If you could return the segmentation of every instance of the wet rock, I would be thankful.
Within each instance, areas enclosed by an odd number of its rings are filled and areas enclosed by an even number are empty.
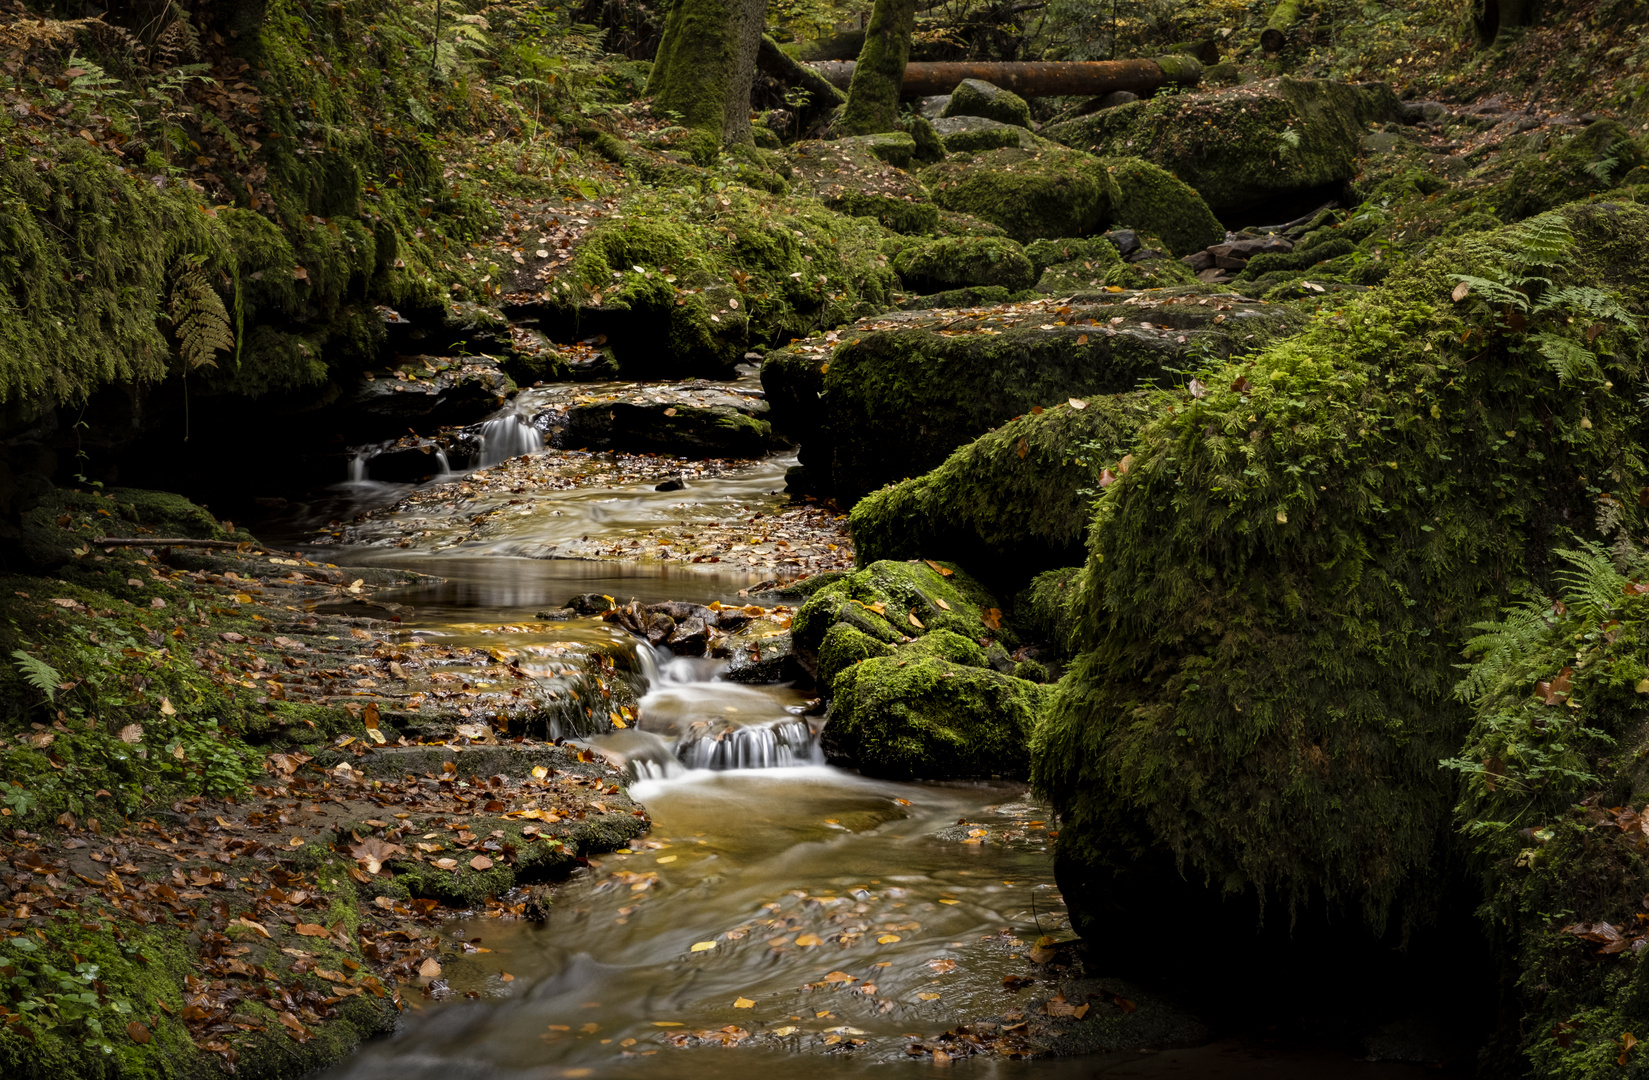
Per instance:
[[[703,655],[708,647],[709,632],[704,619],[696,615],[684,620],[673,628],[664,639],[668,646],[679,655]]]
[[[381,433],[402,432],[409,426],[428,427],[466,423],[499,407],[516,388],[495,358],[488,356],[441,357],[418,356],[400,359],[392,368],[367,371],[349,394],[347,407],[356,422],[354,430],[368,437],[381,437]]]
[[[1025,100],[1012,92],[979,79],[965,79],[957,87],[941,114],[943,118],[959,116],[977,116],[1024,128],[1032,127],[1032,119],[1029,107]]]
[[[1042,136],[1095,154],[1133,154],[1169,171],[1196,190],[1215,211],[1237,208],[1272,197],[1344,182],[1356,176],[1361,142],[1370,121],[1399,120],[1402,105],[1384,84],[1354,84],[1283,78],[1264,83],[1133,102],[1043,128]]]
[[[918,112],[924,117],[931,121],[938,120],[944,116],[944,111],[950,100],[950,95],[933,95],[918,99],[917,106]]]
[[[1115,229],[1104,234],[1104,238],[1111,242],[1121,256],[1125,258],[1133,254],[1140,249],[1140,241],[1137,233],[1130,229]]]
[[[1123,105],[1139,100],[1139,95],[1131,91],[1123,90],[1117,90],[1100,97],[1095,104],[1095,110],[1114,108]]]
[[[566,449],[610,449],[631,452],[669,453],[683,456],[755,458],[781,445],[765,417],[770,407],[759,389],[751,384],[692,381],[674,384],[563,385],[524,392],[517,400],[516,408],[532,418],[533,424],[547,432],[549,444]],[[686,485],[679,476],[663,485],[657,490],[678,490]]]
[[[756,620],[749,626],[719,643],[712,654],[717,656],[726,655],[730,663],[721,677],[729,681],[748,684],[808,683],[812,681],[796,654],[791,634],[788,630],[780,629],[774,620]]]
[[[612,598],[602,594],[587,593],[574,596],[565,601],[564,609],[570,610],[580,615],[590,615],[601,614],[616,606]]]
[[[569,606],[538,612],[534,617],[538,619],[548,621],[566,621],[577,617],[581,614]]]

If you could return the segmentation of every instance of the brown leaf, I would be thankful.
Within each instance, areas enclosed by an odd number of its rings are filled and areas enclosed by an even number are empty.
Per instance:
[[[1001,626],[1002,613],[1000,609],[994,608],[984,608],[981,613],[981,618],[985,625],[994,630],[999,630]]]
[[[141,1022],[134,1020],[127,1024],[127,1033],[133,1041],[141,1045],[149,1044],[151,1037],[151,1033]]]
[[[477,871],[484,871],[490,869],[494,865],[491,859],[482,855],[478,855],[469,860],[469,864],[471,868]]]
[[[1555,678],[1548,683],[1537,683],[1537,693],[1541,687],[1545,688],[1543,699],[1544,704],[1551,706],[1563,704],[1571,692],[1573,668],[1564,667]]]
[[[924,628],[924,624],[918,619],[913,611],[907,614],[907,619],[911,626],[919,629]]]
[[[1467,297],[1470,292],[1470,286],[1468,282],[1460,281],[1453,290],[1451,295],[1454,302],[1459,302]]]
[[[435,978],[440,976],[442,972],[441,964],[433,957],[425,959],[420,965],[418,969],[418,973],[420,977],[431,978]]]
[[[1028,440],[1022,436],[1018,441],[1016,448],[1017,456],[1021,459],[1026,458],[1029,449]]]
[[[294,929],[296,934],[301,936],[322,938],[329,937],[330,933],[326,927],[317,924],[299,923]]]

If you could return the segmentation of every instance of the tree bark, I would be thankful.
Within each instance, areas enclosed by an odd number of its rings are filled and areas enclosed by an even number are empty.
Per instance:
[[[838,128],[845,135],[876,134],[895,130],[902,85],[909,56],[918,0],[875,0],[866,33],[866,38],[848,86],[848,100]]]
[[[749,114],[750,95],[765,14],[765,0],[677,0],[669,14],[647,88],[657,110],[677,113],[682,124],[696,133],[694,154],[702,159],[712,158],[725,145],[752,142]]]
[[[1190,55],[1172,55],[1149,60],[1074,62],[923,62],[905,64],[898,94],[906,97],[948,94],[964,79],[979,79],[1023,96],[1099,95],[1125,89],[1145,96],[1166,85],[1196,86],[1200,81],[1203,66]],[[857,87],[859,66],[851,62],[823,62],[803,65],[818,72],[822,78],[839,87]],[[854,92],[849,89],[849,109]]]
[[[759,69],[771,77],[787,85],[799,87],[809,93],[808,103],[798,110],[805,128],[821,113],[829,112],[846,100],[846,96],[817,70],[798,62],[785,52],[771,38],[764,35],[761,40],[756,62]]]

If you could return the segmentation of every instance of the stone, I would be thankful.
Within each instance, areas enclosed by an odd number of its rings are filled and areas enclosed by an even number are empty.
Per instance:
[[[965,79],[957,87],[941,114],[943,118],[964,115],[979,116],[1026,128],[1032,127],[1032,119],[1028,103],[1018,95],[982,80]]]
[[[867,135],[854,136],[836,140],[839,144],[852,147],[863,147],[880,160],[901,170],[908,167],[916,154],[917,144],[913,136],[904,132],[889,132]]]
[[[759,389],[750,383],[693,380],[671,384],[622,384],[610,389],[564,384],[521,392],[515,405],[534,427],[543,431],[548,445],[571,449],[607,449],[688,456],[749,458],[759,456],[781,445],[766,417],[770,407]],[[678,490],[686,484],[679,478],[665,481],[656,490]]]
[[[932,122],[944,117],[946,107],[949,103],[951,95],[935,95],[919,98],[917,104],[918,113]]]
[[[907,247],[894,258],[893,265],[908,289],[929,293],[962,287],[1001,287],[1011,292],[1030,288],[1036,277],[1032,265],[1020,245],[1009,239],[993,237],[946,237]]]
[[[1038,139],[1023,127],[979,116],[959,115],[933,120],[932,125],[948,152],[980,152],[1005,147],[1017,147],[1033,151],[1037,147]]]
[[[1113,108],[1139,100],[1139,95],[1131,91],[1125,90],[1116,90],[1100,97],[1097,102],[1095,111],[1102,109]]]
[[[1009,146],[965,157],[957,156],[923,170],[921,177],[939,208],[971,215],[997,225],[1022,244],[1041,238],[1082,236],[1093,232],[1114,221],[1121,190],[1100,161],[1088,154],[1052,147],[1034,152]]]
[[[935,206],[927,188],[917,178],[879,158],[863,141],[852,139],[830,141],[803,141],[790,146],[785,153],[795,190],[819,198],[830,210],[853,216],[874,218],[886,228],[905,234],[927,234],[937,230],[940,210]],[[915,141],[911,140],[911,154],[915,153]]]
[[[1132,229],[1117,229],[1105,233],[1105,239],[1109,240],[1115,247],[1119,254],[1125,258],[1132,254],[1140,248],[1140,241],[1138,236]]]

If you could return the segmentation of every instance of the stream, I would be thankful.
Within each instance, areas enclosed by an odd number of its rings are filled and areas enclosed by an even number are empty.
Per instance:
[[[746,686],[719,679],[720,662],[658,653],[593,617],[546,625],[509,641],[525,653],[574,640],[632,648],[648,683],[635,727],[590,739],[590,748],[624,764],[655,826],[629,849],[598,856],[559,889],[547,924],[461,916],[442,927],[450,949],[440,958],[451,992],[440,1001],[409,991],[402,1029],[324,1074],[327,1080],[547,1080],[558,1077],[714,1078],[841,1077],[876,1066],[882,1076],[934,1069],[935,1059],[907,1054],[907,1046],[973,1020],[1019,1016],[1048,991],[1005,989],[1003,979],[1031,974],[1025,954],[1040,935],[1070,936],[1046,838],[1056,824],[1019,781],[890,784],[825,765],[802,693],[787,686]],[[456,644],[483,642],[490,623],[531,624],[536,611],[589,591],[627,600],[743,603],[737,593],[763,579],[755,570],[528,557],[571,537],[621,538],[667,517],[724,515],[730,507],[779,504],[785,458],[693,485],[691,500],[641,484],[530,495],[535,505],[482,545],[435,534],[413,547],[357,544],[346,557],[440,575],[437,583],[381,592],[377,599],[400,605],[401,634]],[[1021,1060],[982,1055],[953,1061],[958,1075],[1009,1080],[1074,1080],[1079,1077],[1395,1078],[1437,1074],[1434,1068],[1354,1060],[1346,1049],[1250,1034],[1224,1035],[1196,1049]],[[355,479],[314,503],[322,514],[391,503],[412,488]],[[334,545],[323,556],[342,563],[346,552]]]

